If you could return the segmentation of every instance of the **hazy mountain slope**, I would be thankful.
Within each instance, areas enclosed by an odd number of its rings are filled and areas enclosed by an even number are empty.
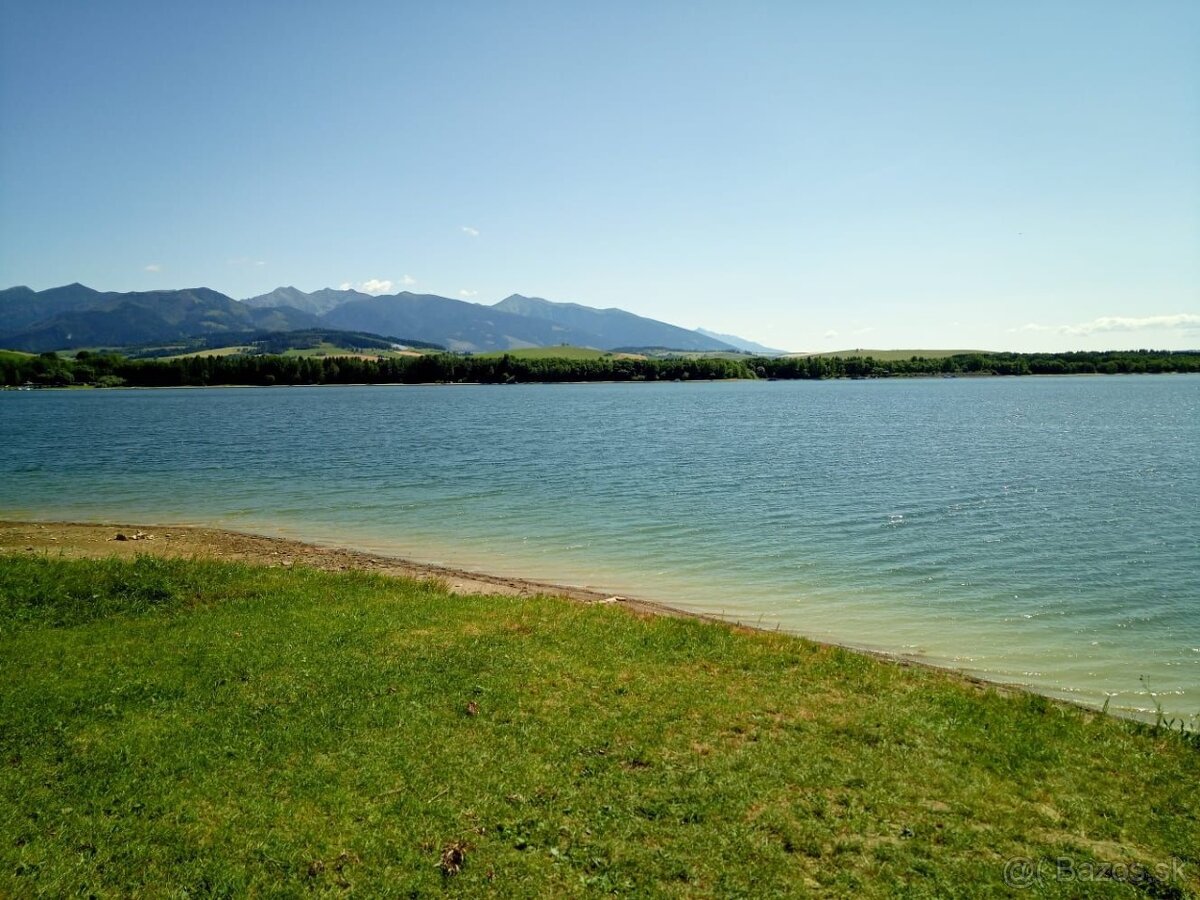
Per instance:
[[[718,333],[702,328],[698,328],[694,330],[700,334],[728,343],[737,349],[752,353],[772,356],[785,355],[788,351],[771,348],[753,341],[734,335]]]
[[[337,290],[328,288],[309,293],[304,292],[292,286],[278,288],[268,293],[243,300],[246,305],[256,308],[271,308],[287,306],[318,316],[328,312],[345,303],[353,300],[366,298],[370,296],[353,290]]]
[[[406,337],[438,344],[460,351],[491,351],[567,344],[604,349],[653,346],[681,350],[734,350],[726,341],[617,309],[606,310],[513,295],[493,307],[430,294],[401,293],[376,297],[351,290],[325,289],[309,293],[288,285],[241,302],[207,288],[121,293],[99,292],[78,283],[38,292],[22,286],[0,291],[0,346],[36,352],[53,349],[141,346],[227,332],[284,331],[321,327]]]
[[[29,328],[64,312],[89,308],[103,302],[107,295],[77,283],[38,292],[24,286],[15,287],[0,291],[0,334],[13,333]]]
[[[317,315],[288,306],[276,307],[250,310],[251,320],[257,328],[270,331],[291,331],[320,327],[321,321]]]
[[[40,292],[33,298],[17,296],[18,315],[9,316],[7,303],[0,311],[0,345],[33,352],[78,347],[116,347],[174,340],[210,333],[258,329],[285,330],[312,327],[318,323],[314,316],[289,307],[256,310],[208,288],[124,293],[102,293],[77,285]],[[27,309],[35,307],[40,317],[30,324]]]
[[[403,292],[398,294],[363,298],[344,303],[320,318],[329,327],[383,334],[400,334],[441,344],[457,351],[485,351],[567,343],[595,346],[599,336],[551,322],[512,314],[495,308],[434,295]]]
[[[614,308],[597,309],[572,303],[561,303],[514,294],[494,305],[493,309],[530,318],[554,323],[563,327],[594,334],[599,341],[594,345],[604,348],[625,347],[661,347],[682,350],[735,350],[731,344],[690,330]]]

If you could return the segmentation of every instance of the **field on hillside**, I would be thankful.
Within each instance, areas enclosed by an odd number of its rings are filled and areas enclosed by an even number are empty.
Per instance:
[[[865,349],[850,349],[844,350],[815,353],[789,354],[789,356],[816,357],[872,357],[877,360],[886,361],[908,360],[914,357],[930,359],[940,359],[960,355],[988,354],[992,351],[970,350],[953,350],[907,349],[887,350]]]
[[[254,348],[247,346],[232,346],[194,351],[158,358],[164,360],[173,360],[190,358],[195,357],[217,357],[230,356],[252,352]]]
[[[400,350],[379,348],[353,349],[326,342],[322,342],[317,346],[309,348],[297,348],[289,349],[280,354],[285,357],[352,357],[364,359],[394,358],[420,356],[423,352],[415,350]]]
[[[591,348],[565,345],[526,348],[471,354],[481,358],[500,358],[506,354],[515,359],[560,359],[587,360],[609,358],[643,358],[634,354],[618,353]]]
[[[647,352],[647,356],[665,358],[710,359],[744,360],[752,357],[752,355],[738,351],[668,351]]]
[[[1032,870],[1039,896],[1182,896],[1200,889],[1200,750],[1185,735],[977,686],[951,674],[900,665],[782,635],[746,632],[689,619],[641,618],[611,604],[578,604],[563,599],[450,595],[434,584],[362,574],[160,559],[63,561],[11,547],[0,565],[0,895],[296,895],[310,890],[389,894],[764,896],[808,891],[864,896],[1007,896]],[[1062,861],[1094,875],[1087,881],[1060,878]]]

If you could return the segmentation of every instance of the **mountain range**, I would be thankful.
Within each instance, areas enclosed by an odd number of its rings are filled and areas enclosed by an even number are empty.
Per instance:
[[[728,351],[761,347],[733,336],[684,328],[614,308],[602,309],[514,294],[491,306],[429,294],[401,293],[375,296],[352,290],[324,289],[309,293],[289,286],[240,301],[206,288],[122,293],[97,291],[78,283],[37,292],[25,286],[0,290],[0,347],[36,352],[85,347],[125,347],[247,331],[286,331],[323,327],[439,344],[459,352],[491,351],[566,344],[604,349],[655,347],[685,351]]]
[[[0,346],[22,350],[39,351],[85,347],[119,347],[173,340],[228,331],[287,331],[319,325],[315,316],[290,307],[254,308],[207,288],[124,293],[100,292],[77,283],[37,292],[23,286],[0,291]]]

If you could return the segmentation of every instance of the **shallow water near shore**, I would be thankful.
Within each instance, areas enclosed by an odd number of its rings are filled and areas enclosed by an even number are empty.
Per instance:
[[[0,392],[0,517],[207,524],[359,547],[436,563],[604,589],[833,641],[899,653],[1100,706],[1191,717],[1200,710],[1200,380],[1189,376],[728,383]]]

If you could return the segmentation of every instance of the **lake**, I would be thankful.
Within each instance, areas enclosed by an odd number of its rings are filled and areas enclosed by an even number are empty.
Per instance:
[[[0,517],[205,524],[356,547],[477,570],[594,587],[856,646],[897,653],[1083,702],[1143,714],[1156,709],[1190,718],[1200,712],[1200,382],[1193,375],[1116,377],[409,387],[404,386],[0,392]]]

